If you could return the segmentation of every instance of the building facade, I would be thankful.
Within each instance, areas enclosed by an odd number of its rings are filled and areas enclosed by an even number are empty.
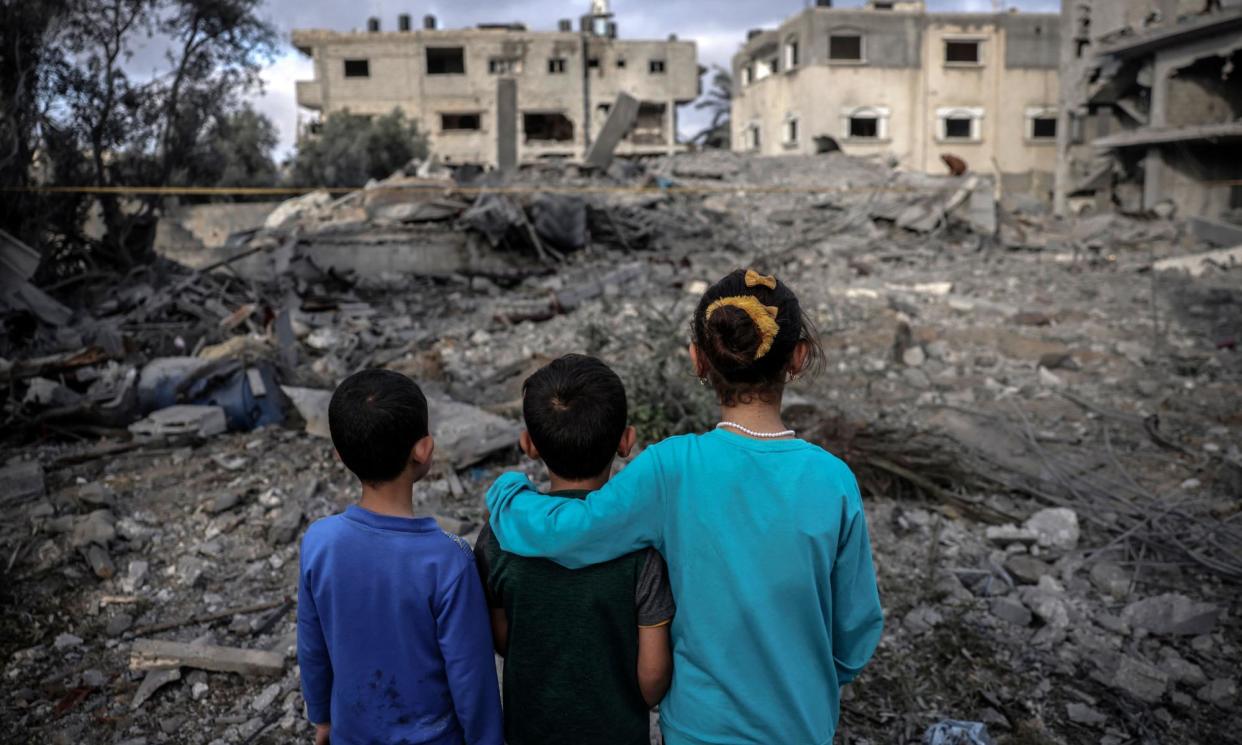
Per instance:
[[[1167,202],[1183,216],[1242,218],[1242,0],[1063,0],[1062,94],[1056,205],[1059,213],[1114,208],[1140,213]]]
[[[890,156],[903,168],[932,173],[945,173],[945,154],[964,160],[973,171],[1001,174],[1002,188],[1050,194],[1055,170],[1060,27],[1056,14],[926,13],[922,2],[885,2],[873,0],[864,8],[844,9],[818,4],[793,16],[776,29],[754,31],[733,61],[735,88],[732,106],[733,149],[764,154],[815,153],[838,146],[848,154]]]
[[[294,30],[293,45],[314,60],[315,79],[297,82],[297,104],[325,117],[347,110],[352,114],[381,115],[398,108],[417,121],[430,138],[433,151],[442,162],[491,166],[509,158],[524,162],[550,158],[582,159],[620,92],[627,93],[640,101],[636,123],[616,149],[618,155],[667,154],[677,149],[677,107],[698,97],[699,80],[695,43],[671,38],[659,41],[621,40],[605,3],[595,2],[575,32],[571,21],[561,21],[557,31],[533,31],[520,24],[483,25],[466,29],[438,29],[434,17],[426,17],[421,29],[411,29],[408,16],[398,18],[398,31],[381,32],[379,20],[370,18],[367,31]]]

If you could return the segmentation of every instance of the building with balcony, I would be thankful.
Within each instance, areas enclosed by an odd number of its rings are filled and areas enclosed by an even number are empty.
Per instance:
[[[575,30],[571,21],[561,20],[556,31],[534,31],[521,24],[487,24],[465,29],[439,29],[434,17],[427,15],[420,29],[411,28],[409,16],[399,16],[396,31],[381,31],[379,19],[369,19],[367,31],[294,30],[293,45],[314,60],[314,80],[297,82],[297,103],[323,117],[347,110],[352,114],[381,115],[398,108],[417,121],[429,136],[433,152],[444,163],[490,165],[554,158],[582,159],[620,92],[639,100],[637,120],[615,151],[622,156],[667,154],[677,150],[677,107],[696,98],[700,89],[695,43],[672,38],[657,41],[621,39],[606,2],[596,1]]]
[[[961,159],[975,172],[1000,174],[1002,189],[1051,195],[1056,155],[1059,43],[1060,27],[1057,14],[927,13],[922,2],[870,0],[864,8],[832,8],[829,0],[820,0],[775,28],[753,31],[733,61],[734,95],[732,106],[733,149],[764,154],[808,154],[838,148],[852,155],[891,157],[903,168],[932,173],[945,172],[944,155]]]

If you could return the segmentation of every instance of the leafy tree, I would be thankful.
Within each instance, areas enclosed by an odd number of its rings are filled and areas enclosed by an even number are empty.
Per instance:
[[[733,84],[731,73],[718,65],[713,65],[713,71],[711,88],[694,105],[696,109],[708,109],[712,115],[711,124],[693,137],[691,141],[709,147],[728,149],[730,145],[730,124]]]
[[[227,187],[259,187],[276,185],[279,171],[271,155],[278,144],[278,135],[272,121],[246,104],[236,111],[216,116],[208,126],[204,140],[198,151],[192,170],[197,172],[196,182],[203,185]]]
[[[220,119],[239,108],[243,95],[260,85],[259,72],[273,54],[277,37],[273,28],[257,15],[261,0],[64,0],[67,6],[47,46],[61,51],[58,60],[45,62],[42,143],[47,149],[54,183],[63,186],[161,186],[199,182],[204,161],[200,146]],[[99,195],[106,235],[91,255],[100,262],[124,268],[148,258],[155,220],[162,201],[157,195],[122,200],[117,194]],[[164,46],[163,64],[151,78],[135,79],[125,70],[136,51],[153,44]],[[65,233],[75,233],[78,224],[59,225]]]
[[[292,164],[292,181],[299,186],[360,187],[370,179],[382,179],[404,166],[413,158],[425,158],[429,152],[426,137],[419,132],[417,122],[408,120],[398,108],[391,113],[373,118],[342,111],[326,117],[318,134],[304,136],[299,143]]]

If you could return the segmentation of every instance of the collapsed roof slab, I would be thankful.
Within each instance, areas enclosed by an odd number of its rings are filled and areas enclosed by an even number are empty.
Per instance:
[[[1166,47],[1179,45],[1237,30],[1242,30],[1242,10],[1225,14],[1213,14],[1200,17],[1147,33],[1128,37],[1111,44],[1102,45],[1098,50],[1099,56],[1132,57],[1146,55]]]
[[[1242,122],[1226,123],[1162,129],[1143,128],[1131,131],[1119,133],[1094,140],[1091,145],[1100,148],[1121,148],[1206,140],[1211,141],[1226,141],[1242,139]]]

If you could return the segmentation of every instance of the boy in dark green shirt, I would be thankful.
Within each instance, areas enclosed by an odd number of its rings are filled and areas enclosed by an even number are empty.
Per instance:
[[[506,658],[503,680],[505,738],[508,745],[649,745],[649,711],[669,689],[672,667],[668,630],[675,610],[663,559],[653,548],[573,571],[546,560],[505,553],[487,525],[477,540],[476,558],[491,609],[496,650]],[[596,358],[568,354],[537,371],[523,386],[523,410],[526,426],[519,443],[528,457],[544,460],[552,484],[547,499],[577,499],[607,483],[615,455],[627,456],[635,443],[634,427],[628,427],[625,388],[614,372]]]

